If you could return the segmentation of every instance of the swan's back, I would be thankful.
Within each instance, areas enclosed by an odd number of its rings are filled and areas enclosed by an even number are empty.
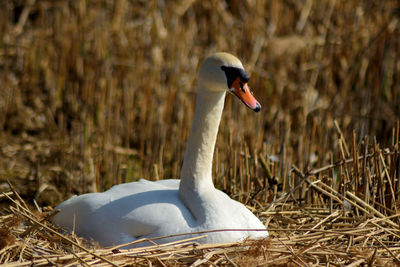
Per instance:
[[[62,212],[55,217],[54,222],[63,228],[68,229],[75,229],[77,235],[98,241],[101,245],[106,246],[135,241],[137,239],[143,237],[149,238],[156,237],[159,232],[163,235],[163,232],[168,230],[177,233],[182,233],[190,231],[188,224],[193,221],[192,215],[190,213],[180,200],[178,194],[179,180],[163,180],[154,182],[142,179],[141,181],[117,185],[102,193],[91,193],[73,197],[57,206]],[[171,220],[163,219],[167,214]]]

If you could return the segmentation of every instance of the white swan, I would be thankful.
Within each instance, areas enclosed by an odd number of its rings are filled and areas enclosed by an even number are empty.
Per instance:
[[[180,176],[180,180],[172,179],[152,182],[143,179],[138,182],[127,183],[114,186],[106,192],[85,194],[80,196],[74,196],[55,208],[62,210],[54,217],[54,222],[63,228],[70,230],[74,229],[77,235],[97,241],[104,246],[116,245],[134,241],[143,238],[150,238],[175,234],[222,229],[258,229],[262,231],[224,231],[208,233],[206,238],[198,239],[202,243],[234,242],[249,238],[264,238],[269,235],[263,223],[242,204],[232,199],[227,195],[214,187],[212,180],[212,161],[217,134],[223,108],[226,91],[230,91],[251,109],[257,112],[262,108],[250,92],[247,84],[249,77],[239,60],[234,56],[227,53],[215,53],[204,61],[200,69],[198,77],[198,91],[193,123],[188,141]],[[158,240],[156,242],[163,243],[185,238],[189,236],[177,236]]]

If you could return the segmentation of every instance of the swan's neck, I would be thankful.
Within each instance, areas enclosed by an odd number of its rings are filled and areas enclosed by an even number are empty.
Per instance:
[[[214,149],[216,141],[218,129],[224,105],[225,91],[219,92],[210,91],[199,85],[199,89],[197,95],[196,106],[191,130],[188,141],[180,176],[181,180],[179,190],[179,195],[190,209],[191,201],[202,192],[214,189],[212,178],[212,164]]]

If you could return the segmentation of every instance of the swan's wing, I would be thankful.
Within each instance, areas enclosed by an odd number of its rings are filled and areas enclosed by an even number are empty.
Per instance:
[[[75,196],[62,203],[56,208],[62,211],[54,217],[54,222],[64,228],[70,230],[74,230],[80,236],[98,241],[103,245],[110,245],[133,241],[142,237],[151,237],[166,234],[173,232],[185,232],[189,230],[188,225],[193,219],[190,213],[179,199],[178,194],[178,190],[173,188],[179,185],[179,180],[173,180],[152,182],[145,180],[137,182],[118,185],[103,193],[95,193]]]

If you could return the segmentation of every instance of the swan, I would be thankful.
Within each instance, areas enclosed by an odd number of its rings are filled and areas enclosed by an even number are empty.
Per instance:
[[[263,223],[248,209],[242,204],[232,199],[226,194],[214,187],[212,180],[212,161],[217,134],[224,105],[225,96],[227,91],[238,97],[247,107],[256,112],[260,111],[261,106],[251,93],[247,84],[249,76],[239,59],[232,55],[224,52],[219,52],[210,56],[202,63],[198,75],[198,88],[195,111],[191,131],[189,136],[179,179],[172,179],[156,181],[149,181],[144,179],[134,182],[116,185],[102,193],[90,193],[72,197],[56,207],[60,212],[54,216],[54,223],[69,231],[74,230],[77,235],[90,240],[95,240],[103,246],[111,246],[133,242],[142,238],[152,238],[183,233],[195,233],[191,236],[196,236],[196,232],[225,229],[242,229],[242,231],[219,231],[206,233],[207,236],[196,240],[200,243],[236,242],[249,238],[268,238],[268,233]],[[171,236],[167,238],[154,240],[159,243],[166,243],[190,237],[190,236]],[[151,245],[149,241],[138,244],[140,246]],[[256,228],[261,231],[249,231]]]

